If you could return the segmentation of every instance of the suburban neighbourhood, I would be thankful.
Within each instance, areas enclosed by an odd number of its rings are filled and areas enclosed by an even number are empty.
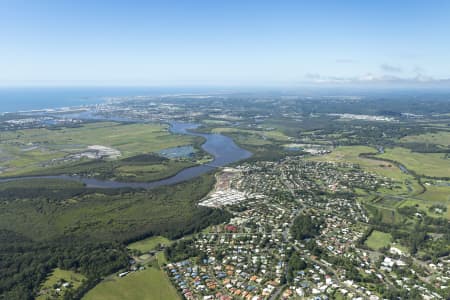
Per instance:
[[[368,214],[349,192],[357,188],[366,188],[374,191],[378,188],[394,188],[392,181],[362,171],[354,165],[310,162],[297,158],[290,158],[277,162],[262,162],[240,165],[224,171],[218,176],[218,189],[199,205],[212,205],[233,212],[234,217],[226,224],[214,226],[195,237],[193,245],[200,254],[199,258],[170,263],[165,266],[166,271],[185,299],[349,299],[382,299],[383,290],[372,290],[375,283],[380,287],[413,290],[424,299],[444,299],[435,289],[448,289],[450,270],[450,260],[443,260],[436,264],[427,264],[413,259],[405,252],[393,246],[385,252],[374,251],[363,244],[369,224]],[[317,236],[299,239],[293,236],[296,217],[306,215],[312,219],[321,220]]]

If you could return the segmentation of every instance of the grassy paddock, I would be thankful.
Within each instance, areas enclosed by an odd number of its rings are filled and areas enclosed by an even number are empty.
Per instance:
[[[440,203],[445,204],[445,203],[449,204],[450,202],[450,186],[426,186],[426,192],[422,194],[417,196],[417,198],[420,198],[427,201]]]
[[[84,280],[87,278],[81,274],[72,271],[55,268],[52,272],[47,278],[45,282],[41,285],[41,290],[47,290],[45,289],[53,290],[54,285],[62,280],[68,282],[72,285],[71,289],[75,289],[79,288]],[[53,299],[62,299],[63,293],[58,297],[52,298],[50,291],[49,293],[41,295],[35,299],[38,300]],[[64,290],[64,288],[61,289]]]
[[[399,147],[394,147],[396,148],[386,149],[385,153],[378,155],[378,157],[392,160],[398,162],[402,164],[407,168],[415,172],[416,174],[421,175],[437,177],[450,177],[450,159],[445,158],[445,154],[441,153],[419,153],[413,152],[408,149]]]

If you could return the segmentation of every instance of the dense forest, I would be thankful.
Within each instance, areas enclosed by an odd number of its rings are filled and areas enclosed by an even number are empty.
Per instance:
[[[69,270],[75,270],[85,275],[89,279],[84,285],[89,286],[102,277],[126,266],[128,261],[127,254],[123,245],[114,242],[102,243],[68,236],[49,241],[36,242],[12,232],[0,231],[0,299],[33,299],[38,290],[41,283],[53,268],[57,267]]]
[[[85,275],[88,279],[79,290],[64,295],[68,299],[77,299],[104,276],[127,266],[128,260],[125,245],[130,242],[154,235],[162,235],[172,239],[196,232],[209,225],[226,221],[229,217],[229,213],[219,210],[200,207],[195,204],[211,189],[215,179],[210,173],[193,180],[169,187],[161,187],[153,190],[105,189],[86,189],[81,184],[58,180],[41,179],[37,182],[29,181],[17,181],[0,184],[0,226],[6,229],[0,230],[0,299],[34,299],[40,285],[54,267],[76,271]],[[64,222],[65,226],[61,231],[57,222]]]

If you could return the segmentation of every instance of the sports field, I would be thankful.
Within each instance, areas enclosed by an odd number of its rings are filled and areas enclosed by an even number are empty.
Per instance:
[[[389,233],[385,233],[380,231],[374,230],[364,243],[370,248],[376,250],[388,246],[392,241],[392,237]]]
[[[143,240],[132,243],[127,246],[127,248],[134,250],[139,250],[137,251],[145,252],[153,250],[160,244],[164,245],[168,245],[172,242],[170,240],[164,237],[160,236],[154,236],[156,237],[151,237]]]
[[[86,294],[83,300],[163,300],[175,300],[180,298],[175,289],[164,272],[154,267],[149,267],[142,271],[134,272],[122,278],[116,276],[105,280],[99,284],[93,289]]]

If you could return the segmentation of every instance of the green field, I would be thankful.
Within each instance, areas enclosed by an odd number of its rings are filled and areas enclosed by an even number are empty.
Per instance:
[[[387,159],[392,160],[398,162],[402,164],[407,168],[415,172],[416,174],[421,175],[437,177],[450,177],[450,159],[445,157],[445,153],[421,153],[413,152],[408,149],[399,147],[394,148],[386,149],[386,152],[376,156],[378,157]]]
[[[122,278],[116,277],[107,279],[102,282],[84,296],[82,300],[162,300],[173,300],[180,299],[180,297],[163,271],[153,267],[140,271],[132,273]]]
[[[71,289],[76,289],[81,286],[82,282],[87,278],[81,274],[72,271],[64,270],[56,268],[48,277],[41,287],[41,291],[44,291],[40,296],[36,298],[37,300],[56,299],[63,299],[63,293],[65,288],[61,287],[62,292],[58,297],[54,292],[54,285],[62,281],[67,282],[71,284]]]
[[[67,155],[84,152],[88,146],[97,145],[106,146],[121,152],[120,159],[140,154],[154,152],[167,148],[198,143],[198,138],[185,135],[175,135],[170,133],[167,125],[155,124],[125,124],[110,122],[99,122],[86,124],[76,128],[42,129],[34,129],[0,132],[0,170],[3,169],[1,176],[13,176],[65,163],[64,159]]]
[[[215,128],[214,127],[213,132],[218,133],[241,133],[247,135],[253,135],[255,138],[265,140],[267,139],[277,141],[288,141],[291,139],[290,138],[280,131],[276,130],[267,131],[267,130],[263,131],[253,130],[243,129],[224,127],[220,127],[222,128]]]
[[[418,135],[407,136],[403,138],[400,139],[400,142],[412,142],[416,143],[435,144],[450,147],[450,132],[448,131],[441,131],[434,133],[430,133]]]
[[[232,124],[228,121],[220,120],[206,119],[201,121],[203,122],[202,123],[207,125],[218,126],[226,126]]]
[[[370,234],[370,235],[365,242],[366,245],[370,248],[374,250],[378,250],[381,248],[389,246],[392,241],[392,237],[391,234],[382,232],[375,230]]]
[[[376,205],[372,203],[368,203],[367,202],[366,207],[372,215],[378,216],[380,217],[382,222],[386,224],[399,224],[403,221],[403,217],[398,213],[396,211],[394,208],[386,207],[382,205]]]
[[[151,237],[143,240],[132,243],[127,246],[128,249],[137,250],[141,252],[146,252],[152,250],[153,250],[160,244],[164,245],[168,245],[172,242],[170,240],[164,237],[160,236],[154,236],[156,237]]]
[[[446,203],[450,203],[450,186],[428,186],[427,184],[426,188],[426,192],[422,194],[417,196],[417,198],[420,198],[431,202]]]
[[[228,133],[238,145],[247,146],[260,147],[258,146],[270,145],[271,143],[270,141],[262,138],[262,137],[258,135],[243,133],[235,132],[233,133]]]

